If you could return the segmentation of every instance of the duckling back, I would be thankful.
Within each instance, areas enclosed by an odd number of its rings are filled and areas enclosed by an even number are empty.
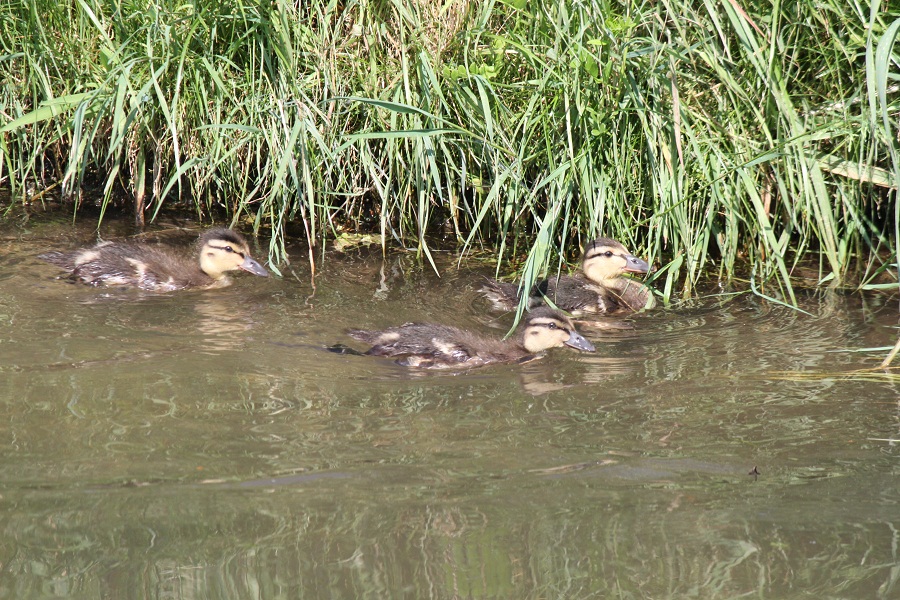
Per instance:
[[[519,349],[513,344],[481,337],[455,327],[437,324],[421,323],[408,323],[400,326],[378,331],[360,330],[350,330],[347,334],[355,339],[373,345],[365,354],[377,356],[402,357],[397,362],[405,366],[414,366],[435,368],[461,366],[476,366],[487,363],[514,360],[528,354],[524,349]]]
[[[133,286],[149,291],[164,292],[193,288],[214,287],[228,285],[230,280],[225,273],[236,270],[243,270],[258,276],[267,276],[268,272],[251,257],[248,244],[240,234],[228,229],[219,228],[210,230],[200,237],[196,250],[199,256],[193,259],[169,248],[136,242],[105,242],[92,247],[67,253],[55,252],[40,255],[39,258],[70,271],[70,278],[92,285]]]
[[[39,255],[41,259],[70,271],[70,278],[90,285],[133,286],[152,291],[172,291],[210,285],[215,281],[204,273],[199,267],[183,257],[147,244],[124,242],[105,242],[93,247],[68,253],[55,252]]]
[[[558,278],[549,278],[538,283],[532,290],[530,301],[537,303],[549,301],[559,308],[570,313],[588,313],[609,314],[617,312],[623,307],[617,296],[609,288],[592,283],[582,276],[563,276]]]
[[[527,308],[532,309],[540,306],[549,300],[553,305],[565,311],[579,313],[587,312],[600,313],[609,313],[617,311],[620,307],[615,294],[603,286],[597,285],[580,276],[562,276],[558,278],[547,278],[536,283],[529,292]],[[510,311],[517,309],[520,297],[520,290],[518,284],[489,280],[479,289],[495,309]]]

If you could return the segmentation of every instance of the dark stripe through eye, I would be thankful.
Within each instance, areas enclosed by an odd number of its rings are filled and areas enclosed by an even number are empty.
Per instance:
[[[612,257],[614,254],[614,252],[608,249],[603,250],[598,250],[586,255],[584,260],[589,260],[594,258],[603,256],[608,257]]]
[[[241,252],[237,251],[231,246],[217,246],[209,244],[210,247],[215,249],[222,250],[228,253],[236,253],[243,257],[245,255]]]

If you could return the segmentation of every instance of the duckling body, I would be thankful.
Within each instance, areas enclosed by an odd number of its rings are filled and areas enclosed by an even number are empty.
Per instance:
[[[538,306],[548,300],[560,309],[578,315],[586,313],[611,314],[635,311],[651,307],[654,303],[651,291],[638,282],[622,276],[626,273],[647,273],[650,267],[645,261],[630,254],[622,244],[609,238],[599,238],[588,245],[583,256],[582,272],[574,276],[564,276],[546,279],[536,284],[529,292],[528,307]],[[519,301],[519,288],[517,284],[489,280],[481,290],[496,308],[504,310],[515,310]]]
[[[408,323],[401,326],[378,331],[352,330],[347,333],[356,339],[373,345],[365,354],[379,356],[399,357],[397,363],[405,366],[429,368],[470,368],[489,364],[519,361],[554,347],[567,346],[589,352],[595,351],[594,346],[579,334],[569,318],[557,311],[542,306],[527,314],[515,337],[505,340],[486,338],[452,326],[426,323]]]
[[[198,257],[192,260],[168,249],[144,243],[132,242],[103,242],[91,248],[86,248],[71,252],[53,252],[40,255],[41,259],[69,271],[72,279],[96,286],[133,286],[147,291],[165,292],[196,288],[224,287],[230,284],[229,271],[242,270],[261,276],[267,276],[268,272],[251,257],[248,244],[241,234],[229,229],[217,228],[203,233],[198,242]]]

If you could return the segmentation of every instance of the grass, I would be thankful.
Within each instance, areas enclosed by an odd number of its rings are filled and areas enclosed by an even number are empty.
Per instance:
[[[666,297],[689,296],[702,278],[711,275],[727,281],[750,273],[754,292],[794,305],[794,272],[801,262],[815,261],[818,284],[897,288],[900,86],[898,82],[900,10],[888,2],[699,0],[540,2],[528,0],[368,0],[247,3],[240,0],[154,3],[32,0],[6,3],[0,10],[0,158],[0,184],[25,204],[54,184],[73,203],[94,202],[97,185],[101,209],[112,203],[134,205],[139,223],[170,207],[190,206],[203,218],[218,213],[271,232],[270,258],[285,260],[285,240],[300,229],[313,249],[343,231],[378,230],[386,245],[414,246],[427,261],[434,235],[450,235],[464,250],[485,246],[496,250],[499,272],[523,255],[520,272],[526,283],[578,256],[580,246],[602,232],[665,267],[656,276]]]

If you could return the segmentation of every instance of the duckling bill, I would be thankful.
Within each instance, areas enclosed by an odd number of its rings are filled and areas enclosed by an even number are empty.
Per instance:
[[[486,338],[452,326],[426,323],[408,323],[401,326],[378,331],[352,330],[347,333],[355,339],[372,344],[366,355],[398,357],[397,363],[405,366],[427,368],[470,368],[489,364],[513,362],[528,358],[551,348],[566,346],[582,351],[595,352],[594,346],[576,331],[570,319],[558,311],[542,306],[528,313],[512,339],[502,340]]]
[[[91,248],[85,248],[70,252],[53,252],[42,254],[38,258],[69,271],[69,278],[94,286],[133,286],[147,291],[165,292],[196,288],[224,287],[232,282],[227,272],[241,270],[263,277],[269,276],[267,270],[252,258],[247,240],[232,229],[217,228],[205,232],[198,240],[196,258],[191,260],[170,249],[139,242],[103,242]]]
[[[619,242],[610,238],[600,238],[590,243],[585,250],[582,261],[582,273],[575,276],[564,276],[546,279],[536,284],[529,292],[528,307],[538,306],[548,300],[562,310],[578,315],[585,313],[610,314],[639,310],[654,305],[651,291],[642,284],[622,276],[627,273],[645,274],[650,270],[647,262],[633,255]],[[519,302],[519,284],[489,280],[480,290],[489,299],[495,308],[505,310],[514,310]]]

